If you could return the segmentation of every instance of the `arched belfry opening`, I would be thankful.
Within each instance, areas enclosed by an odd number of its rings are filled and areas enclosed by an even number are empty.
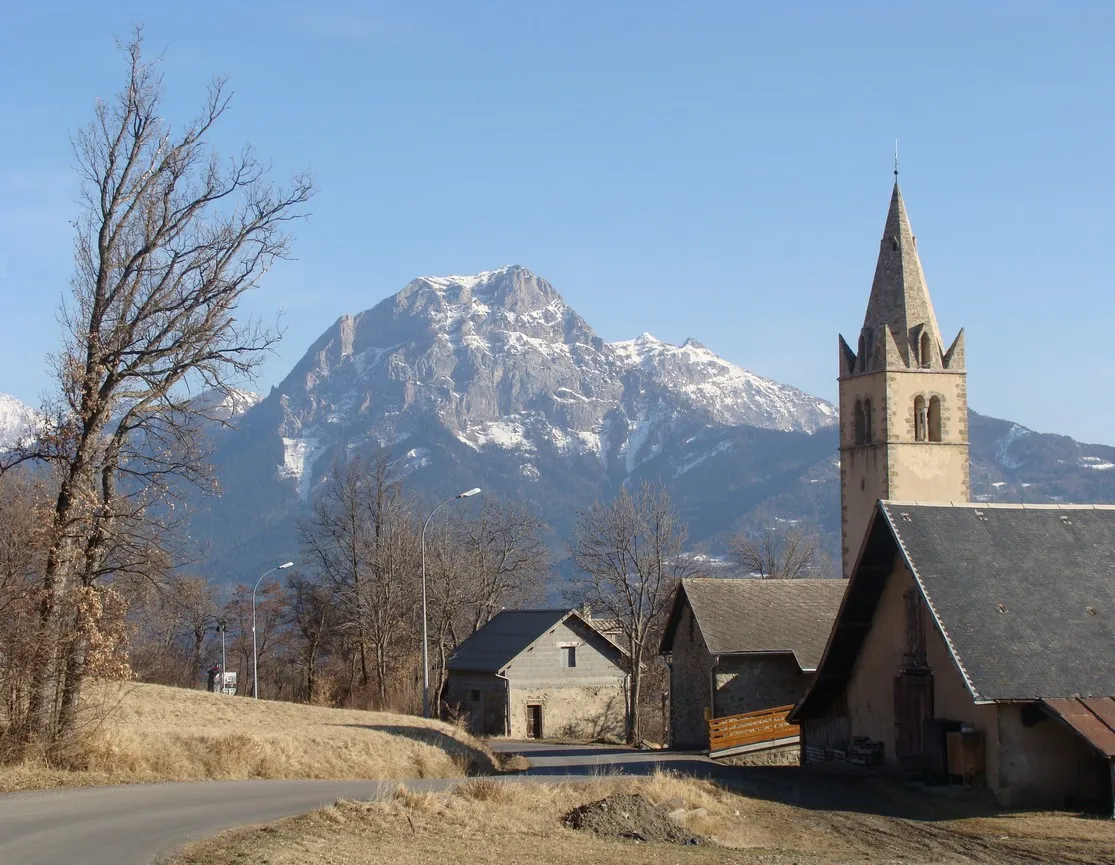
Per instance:
[[[923,442],[927,440],[927,416],[926,401],[923,395],[919,395],[915,397],[913,405],[914,421],[914,435],[915,441]]]
[[[921,367],[926,368],[930,367],[931,363],[931,339],[928,331],[923,331],[920,338],[920,348],[919,355]]]
[[[864,443],[871,443],[873,440],[873,422],[872,401],[869,397],[864,400]]]
[[[941,403],[940,397],[934,396],[929,401],[927,416],[928,440],[932,442],[942,442]]]
[[[861,446],[865,441],[865,429],[866,429],[864,408],[861,399],[855,400],[854,417],[854,443]]]

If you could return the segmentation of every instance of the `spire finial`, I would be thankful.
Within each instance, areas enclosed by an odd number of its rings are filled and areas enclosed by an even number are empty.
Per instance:
[[[895,143],[894,164],[894,168],[893,172],[896,179],[896,183],[899,173],[899,154],[898,141],[897,137]]]

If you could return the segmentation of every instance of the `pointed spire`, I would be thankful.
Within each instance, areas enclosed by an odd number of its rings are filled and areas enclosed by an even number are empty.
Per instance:
[[[937,361],[933,365],[939,367],[942,349],[940,334],[900,187],[895,181],[864,323],[865,334],[874,346],[882,337],[882,325],[889,327],[904,363],[909,366],[918,365],[919,339],[922,332],[929,336],[931,350]]]

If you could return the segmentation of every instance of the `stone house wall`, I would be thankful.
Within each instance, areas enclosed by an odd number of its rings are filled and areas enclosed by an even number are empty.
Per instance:
[[[507,701],[506,682],[491,673],[449,670],[442,698],[443,716],[450,718],[463,718],[469,731],[476,735],[504,735],[506,730],[505,722]]]
[[[707,650],[703,635],[689,605],[684,604],[674,634],[670,667],[670,746],[680,750],[703,750],[709,747],[707,716],[720,717],[793,704],[804,694],[813,674],[804,674],[791,653],[771,654],[723,655],[716,659]]]
[[[719,717],[796,704],[810,684],[813,674],[802,672],[794,656],[789,653],[766,655],[722,656],[715,668],[716,691],[713,717]]]
[[[709,744],[706,714],[710,707],[712,657],[708,651],[690,605],[684,604],[674,635],[670,665],[670,747],[681,750],[707,749]]]
[[[625,690],[626,676],[620,651],[597,632],[577,618],[570,618],[552,628],[506,667],[504,672],[510,682],[510,734],[513,739],[527,735],[527,706],[533,704],[542,706],[543,738],[614,738],[622,735],[625,715]],[[576,651],[576,666],[568,668],[566,650],[572,646]]]

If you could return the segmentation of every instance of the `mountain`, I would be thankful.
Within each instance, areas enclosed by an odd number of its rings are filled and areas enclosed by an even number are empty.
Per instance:
[[[38,423],[39,417],[37,412],[14,397],[0,392],[0,449],[10,448],[23,438],[29,435]]]
[[[432,498],[479,484],[491,494],[534,502],[554,529],[559,548],[579,509],[614,494],[620,484],[664,477],[702,512],[714,498],[706,489],[718,463],[730,463],[741,476],[734,485],[717,484],[751,508],[833,449],[821,432],[832,429],[837,416],[831,404],[728,363],[693,339],[675,347],[648,334],[623,342],[606,344],[546,280],[514,265],[473,276],[421,277],[368,311],[340,317],[313,345],[277,387],[238,421],[240,432],[220,431],[216,460],[225,494],[194,521],[195,538],[214,538],[213,567],[222,573],[239,574],[242,562],[296,553],[295,523],[335,459],[389,448],[409,486]],[[708,514],[701,537],[731,526],[739,507]]]
[[[471,276],[422,277],[365,312],[339,317],[268,396],[202,394],[197,398],[216,422],[210,428],[223,495],[199,502],[190,530],[210,576],[228,583],[254,578],[276,562],[298,557],[297,521],[335,461],[388,449],[408,487],[432,503],[477,485],[490,495],[529,502],[553,528],[552,545],[560,557],[579,510],[614,495],[621,485],[650,480],[664,482],[696,541],[717,544],[740,524],[754,529],[798,523],[820,531],[833,554],[839,551],[839,469],[835,409],[830,403],[730,364],[692,338],[677,347],[645,334],[629,341],[605,343],[548,282],[520,267],[508,267]],[[971,412],[970,421],[972,495],[977,501],[1115,501],[1115,448],[1084,444]]]

